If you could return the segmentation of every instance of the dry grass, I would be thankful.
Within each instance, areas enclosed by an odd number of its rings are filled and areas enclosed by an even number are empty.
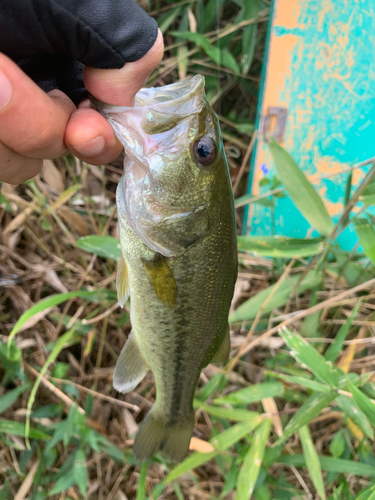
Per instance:
[[[225,487],[230,489],[223,497],[227,500],[235,498],[235,477],[231,489],[228,468],[234,455],[241,465],[246,448],[244,443],[221,454],[220,459],[210,460],[167,486],[156,496],[155,489],[170,470],[170,465],[158,457],[147,468],[135,464],[131,451],[132,440],[139,424],[154,401],[155,392],[151,376],[147,377],[134,392],[122,396],[112,389],[113,367],[130,330],[128,312],[115,305],[116,262],[77,249],[76,241],[84,235],[118,235],[115,201],[115,190],[121,174],[121,159],[109,166],[97,167],[70,158],[47,162],[41,174],[35,179],[18,187],[2,186],[3,201],[0,205],[0,340],[5,342],[17,319],[34,304],[51,295],[83,288],[112,291],[112,295],[100,303],[76,298],[33,316],[16,337],[16,344],[22,352],[21,368],[25,379],[33,383],[57,339],[75,323],[83,332],[78,342],[63,349],[42,380],[34,405],[42,416],[32,415],[31,425],[58,428],[76,405],[85,419],[85,428],[92,429],[126,454],[122,464],[103,449],[96,451],[87,446],[88,498],[98,500],[115,500],[153,498],[172,500],[218,498]],[[368,373],[371,382],[375,354],[374,329],[375,287],[373,268],[365,269],[357,290],[345,274],[345,267],[353,256],[349,256],[344,266],[335,262],[323,267],[323,282],[317,291],[315,303],[311,290],[290,299],[265,316],[259,313],[255,320],[234,324],[231,332],[233,361],[225,372],[225,380],[210,397],[223,395],[262,381],[273,373],[302,374],[302,369],[294,364],[277,332],[282,322],[299,331],[307,331],[312,345],[320,352],[332,342],[340,326],[347,320],[359,298],[364,298],[338,360],[338,366],[343,370],[361,375]],[[253,63],[246,79],[237,79],[230,70],[220,68],[220,87],[208,86],[210,98],[221,118],[224,143],[237,196],[244,194],[252,143],[251,134],[238,132],[238,119],[254,124],[267,9],[259,11],[258,41]],[[24,438],[11,433],[0,434],[0,484],[9,481],[8,499],[83,499],[77,485],[70,486],[63,492],[45,497],[42,492],[49,491],[63,465],[80,444],[77,434],[68,443],[58,442],[50,453],[59,455],[57,459],[41,466],[43,443],[34,441],[32,451],[27,451]],[[233,309],[283,277],[278,286],[300,272],[305,272],[308,262],[302,258],[291,261],[271,260],[243,253]],[[339,430],[343,430],[346,447],[344,458],[356,461],[366,448],[373,458],[373,442],[365,439],[359,426],[349,421],[335,403],[311,420],[310,429],[318,454],[331,456],[330,444]],[[210,77],[218,78],[217,66],[195,48],[191,48],[187,66],[181,65],[181,53],[176,52],[176,38],[166,35],[166,56],[152,80],[154,85],[163,85],[199,71]],[[317,498],[315,488],[306,469],[280,464],[277,460],[266,467],[274,498],[303,498]],[[279,398],[267,398],[249,405],[247,409],[269,413],[272,417],[272,439],[273,443],[307,396],[305,389],[284,380],[284,396]],[[342,487],[336,498],[351,499],[370,482],[367,477],[340,473],[327,488],[327,496]],[[196,412],[195,438],[206,441],[229,425],[201,409]],[[24,423],[29,391],[25,391],[0,417]],[[225,11],[226,19],[208,33],[212,39],[220,37],[239,9],[232,3]],[[283,454],[302,454],[300,439],[295,433],[284,446]],[[0,398],[19,385],[17,381],[7,381],[7,368],[0,366],[3,383],[0,387]],[[209,365],[203,372],[199,384],[199,391],[223,369]],[[41,469],[46,485],[40,480],[39,494],[31,489]],[[179,2],[185,9],[177,14],[172,27],[177,28],[189,3]],[[238,230],[242,230],[242,208],[237,212]],[[245,80],[253,87],[253,95],[244,84]],[[240,34],[234,30],[234,45]]]

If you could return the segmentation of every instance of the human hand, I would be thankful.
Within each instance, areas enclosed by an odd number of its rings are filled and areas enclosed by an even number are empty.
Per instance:
[[[91,107],[88,100],[80,101],[84,94],[82,79],[88,91],[99,100],[116,105],[132,105],[136,94],[163,56],[163,38],[155,22],[132,0],[62,0],[52,3],[53,11],[49,11],[48,1],[42,0],[26,3],[22,0],[2,0],[0,8],[0,48],[4,53],[0,55],[0,181],[17,184],[35,176],[42,166],[43,159],[66,155],[70,151],[84,161],[94,164],[108,163],[119,155],[122,148],[108,122]],[[39,23],[33,24],[33,13],[26,12],[25,18],[29,17],[30,24],[23,27],[20,18],[19,9],[33,4]]]

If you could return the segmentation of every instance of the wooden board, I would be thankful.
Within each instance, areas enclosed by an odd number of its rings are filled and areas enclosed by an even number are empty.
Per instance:
[[[345,185],[350,167],[375,155],[375,55],[375,0],[274,0],[268,40],[257,126],[259,131],[251,166],[250,194],[258,195],[269,191],[271,184],[264,184],[276,174],[264,134],[267,114],[272,107],[287,110],[284,138],[279,142],[285,147],[305,173],[312,179],[317,190],[323,199],[333,219],[337,220],[343,209]],[[315,234],[301,215],[287,196],[277,200],[273,219],[271,210],[259,205],[251,204],[247,214],[247,232],[256,235],[276,234],[297,237],[305,237],[307,233]],[[340,236],[339,243],[344,248],[351,249],[357,241],[354,231],[350,228]],[[354,185],[358,184],[367,167],[355,168],[353,175]]]

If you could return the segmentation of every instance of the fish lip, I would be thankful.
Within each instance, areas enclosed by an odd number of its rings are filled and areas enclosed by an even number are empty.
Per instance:
[[[167,107],[171,105],[175,106],[176,105],[187,102],[193,97],[201,92],[204,93],[204,77],[199,74],[188,80],[185,80],[161,87],[142,88],[136,95],[136,99],[135,106],[118,106],[105,103],[99,100],[90,94],[88,96],[95,109],[104,115],[110,113],[119,113],[130,110],[140,109],[148,107],[152,107],[152,109],[163,111]],[[158,95],[163,95],[168,96],[176,90],[184,90],[185,88],[187,92],[175,98],[159,102],[148,102],[142,105],[137,105],[137,95],[139,98],[142,94],[150,94],[154,91],[158,91]]]

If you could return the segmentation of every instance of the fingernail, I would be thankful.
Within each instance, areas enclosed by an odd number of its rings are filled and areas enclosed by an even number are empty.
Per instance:
[[[11,83],[7,77],[1,69],[0,71],[0,109],[6,106],[10,100],[11,99],[12,91],[12,87]]]
[[[73,148],[79,153],[85,156],[92,157],[97,155],[101,153],[105,146],[105,141],[103,135],[100,135],[89,141],[82,143],[78,145],[73,145]]]

